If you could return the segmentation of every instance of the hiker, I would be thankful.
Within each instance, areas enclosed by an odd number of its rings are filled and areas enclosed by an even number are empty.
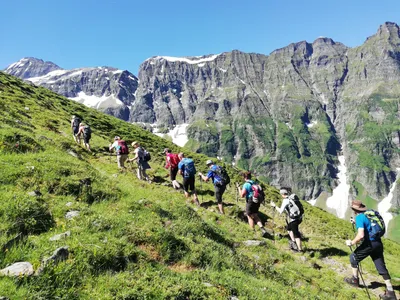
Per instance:
[[[165,148],[164,150],[164,154],[166,154],[166,164],[164,168],[169,169],[170,177],[172,184],[175,189],[180,189],[180,184],[176,181],[176,176],[178,172],[178,165],[180,161],[178,154],[174,154],[169,148]]]
[[[361,243],[350,256],[350,260],[353,276],[349,278],[345,278],[345,282],[353,286],[359,287],[358,269],[359,263],[366,257],[370,256],[374,263],[377,271],[383,278],[386,285],[386,289],[385,293],[378,296],[382,299],[396,299],[396,298],[391,281],[391,278],[385,264],[383,252],[384,250],[380,235],[374,235],[370,219],[365,214],[368,209],[360,200],[354,200],[351,204],[351,208],[355,215],[355,219],[353,221],[357,230],[356,235],[353,240],[346,240],[346,245],[350,247],[360,242]]]
[[[115,149],[117,157],[117,160],[118,168],[122,171],[126,170],[125,163],[126,162],[128,158],[129,150],[127,145],[125,141],[120,138],[119,136],[115,136],[114,141],[114,143],[109,145],[109,151],[112,151],[112,149]]]
[[[134,151],[135,155],[134,158],[127,160],[130,162],[134,161],[136,162],[138,167],[137,170],[137,176],[139,180],[145,180],[151,183],[151,181],[148,176],[146,172],[146,170],[151,168],[149,164],[145,159],[145,150],[140,146],[139,142],[135,141],[130,144],[134,147]]]
[[[286,228],[288,232],[290,239],[289,244],[292,251],[298,252],[302,252],[303,250],[302,248],[301,235],[299,231],[299,224],[301,224],[303,216],[303,208],[297,195],[293,194],[289,195],[288,189],[283,188],[279,190],[283,199],[282,204],[279,209],[272,200],[270,205],[274,208],[281,214],[284,210],[286,214],[286,221],[287,225]]]
[[[74,139],[77,144],[80,144],[80,139],[78,135],[79,128],[80,122],[81,124],[81,119],[78,117],[74,115],[73,114],[71,121],[71,127]]]
[[[200,172],[197,174],[202,178],[200,179],[206,182],[210,180],[208,179],[211,179],[214,185],[215,195],[218,205],[219,211],[220,214],[224,214],[223,201],[222,197],[226,189],[227,184],[223,179],[221,175],[221,167],[217,165],[211,160],[207,160],[206,164],[209,168],[209,170],[206,176],[204,175]]]
[[[190,191],[192,194],[194,203],[199,206],[200,204],[197,195],[195,187],[195,180],[196,170],[193,159],[189,158],[185,158],[184,154],[179,152],[178,156],[180,161],[178,165],[178,171],[183,177],[183,186],[186,199],[190,197]]]
[[[240,196],[246,199],[246,213],[250,227],[254,230],[254,226],[255,222],[259,227],[264,237],[267,232],[262,223],[258,215],[259,209],[262,201],[258,199],[253,198],[255,192],[252,187],[254,185],[258,186],[252,179],[251,181],[252,176],[250,171],[248,171],[243,173],[243,178],[245,181],[242,188],[238,187]]]
[[[91,138],[91,130],[90,126],[83,124],[85,123],[80,123],[79,125],[79,129],[77,135],[79,138],[83,137],[83,141],[86,148],[90,153],[91,151],[89,142]]]

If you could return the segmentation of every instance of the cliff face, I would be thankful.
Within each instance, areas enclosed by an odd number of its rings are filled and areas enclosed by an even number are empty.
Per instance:
[[[400,164],[397,148],[399,144],[399,69],[400,55],[398,26],[393,23],[384,23],[373,37],[368,38],[362,46],[351,49],[328,38],[319,38],[312,43],[300,42],[275,51],[268,56],[234,51],[211,56],[178,58],[164,57],[154,57],[147,60],[141,65],[139,73],[140,84],[130,117],[132,121],[155,123],[160,127],[170,127],[177,124],[188,123],[189,149],[221,157],[242,167],[254,170],[274,185],[291,185],[307,199],[317,198],[323,191],[330,193],[337,184],[336,179],[339,153],[345,156],[348,169],[348,180],[352,185],[351,193],[355,195],[361,187],[377,200],[387,195],[390,185],[395,179],[395,170]]]
[[[376,34],[368,38],[359,48],[349,48],[328,38],[319,38],[312,43],[303,42],[295,43],[266,55],[236,51],[213,55],[179,58],[159,56],[150,58],[140,66],[138,79],[129,72],[106,67],[62,70],[58,66],[44,62],[34,70],[21,71],[21,63],[7,71],[71,98],[102,110],[128,121],[150,123],[163,133],[176,125],[189,124],[187,131],[189,141],[186,145],[189,149],[219,157],[242,168],[253,170],[263,179],[276,186],[289,185],[306,199],[315,199],[325,192],[329,194],[337,186],[338,156],[343,154],[347,168],[347,181],[351,186],[350,193],[354,195],[367,194],[377,200],[386,196],[396,177],[396,168],[400,166],[399,148],[400,144],[399,102],[400,96],[400,39],[399,27],[393,23],[384,23]]]

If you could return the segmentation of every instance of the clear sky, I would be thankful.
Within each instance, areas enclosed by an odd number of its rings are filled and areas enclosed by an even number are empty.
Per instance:
[[[23,57],[31,56],[51,61],[66,69],[91,66],[111,66],[128,70],[137,75],[139,66],[145,59],[155,55],[176,56],[196,56],[208,54],[216,54],[237,49],[242,51],[268,54],[274,50],[302,40],[312,42],[320,36],[325,36],[351,47],[360,46],[367,37],[375,34],[380,25],[387,21],[400,23],[400,0],[338,0],[334,1],[312,0],[304,1],[294,0],[150,0],[10,0],[2,0],[0,8],[0,70]]]

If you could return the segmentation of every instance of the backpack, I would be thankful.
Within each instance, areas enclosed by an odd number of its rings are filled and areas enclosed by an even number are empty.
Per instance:
[[[90,127],[86,125],[87,126],[84,126],[83,130],[83,134],[85,138],[89,139],[91,138],[91,134],[92,132]]]
[[[151,155],[147,150],[143,148],[143,160],[146,161],[150,161],[151,159]]]
[[[182,162],[184,166],[184,170],[183,174],[185,178],[186,178],[190,177],[195,176],[196,172],[196,167],[195,169],[194,161],[193,160],[189,158],[186,158],[181,161]]]
[[[72,123],[73,127],[79,127],[80,122],[81,124],[81,119],[78,117],[76,117],[74,118]]]
[[[214,171],[218,178],[217,179],[217,183],[220,185],[228,185],[230,182],[230,178],[225,168],[220,166],[216,166],[215,171]]]
[[[369,220],[371,224],[371,231],[369,232],[370,236],[369,236],[371,240],[371,238],[378,239],[385,235],[386,229],[386,227],[383,219],[379,212],[371,209],[372,210],[367,210],[364,214]]]
[[[178,154],[168,153],[169,161],[171,168],[176,168],[178,165],[180,160],[179,159]]]
[[[288,206],[286,208],[288,212],[289,218],[294,219],[296,220],[301,218],[304,213],[304,209],[302,204],[300,201],[300,200],[297,195],[293,194],[291,194],[288,198],[289,202]]]
[[[265,199],[265,194],[262,188],[259,184],[255,183],[252,183],[251,188],[253,193],[252,198],[251,198],[254,203],[258,203],[261,204]]]
[[[123,140],[118,140],[118,146],[116,147],[116,151],[117,155],[125,154],[129,154],[129,150],[127,145],[125,141]]]

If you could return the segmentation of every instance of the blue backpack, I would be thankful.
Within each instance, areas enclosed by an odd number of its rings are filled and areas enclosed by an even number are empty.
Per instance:
[[[183,176],[186,178],[190,177],[195,176],[196,172],[196,168],[195,167],[194,162],[192,159],[188,158],[184,158],[182,161],[183,165],[184,165],[184,169]]]
[[[379,239],[384,236],[384,235],[386,231],[386,227],[383,219],[380,214],[376,211],[371,209],[372,210],[367,210],[364,214],[369,220],[371,224],[370,238],[377,239]]]

